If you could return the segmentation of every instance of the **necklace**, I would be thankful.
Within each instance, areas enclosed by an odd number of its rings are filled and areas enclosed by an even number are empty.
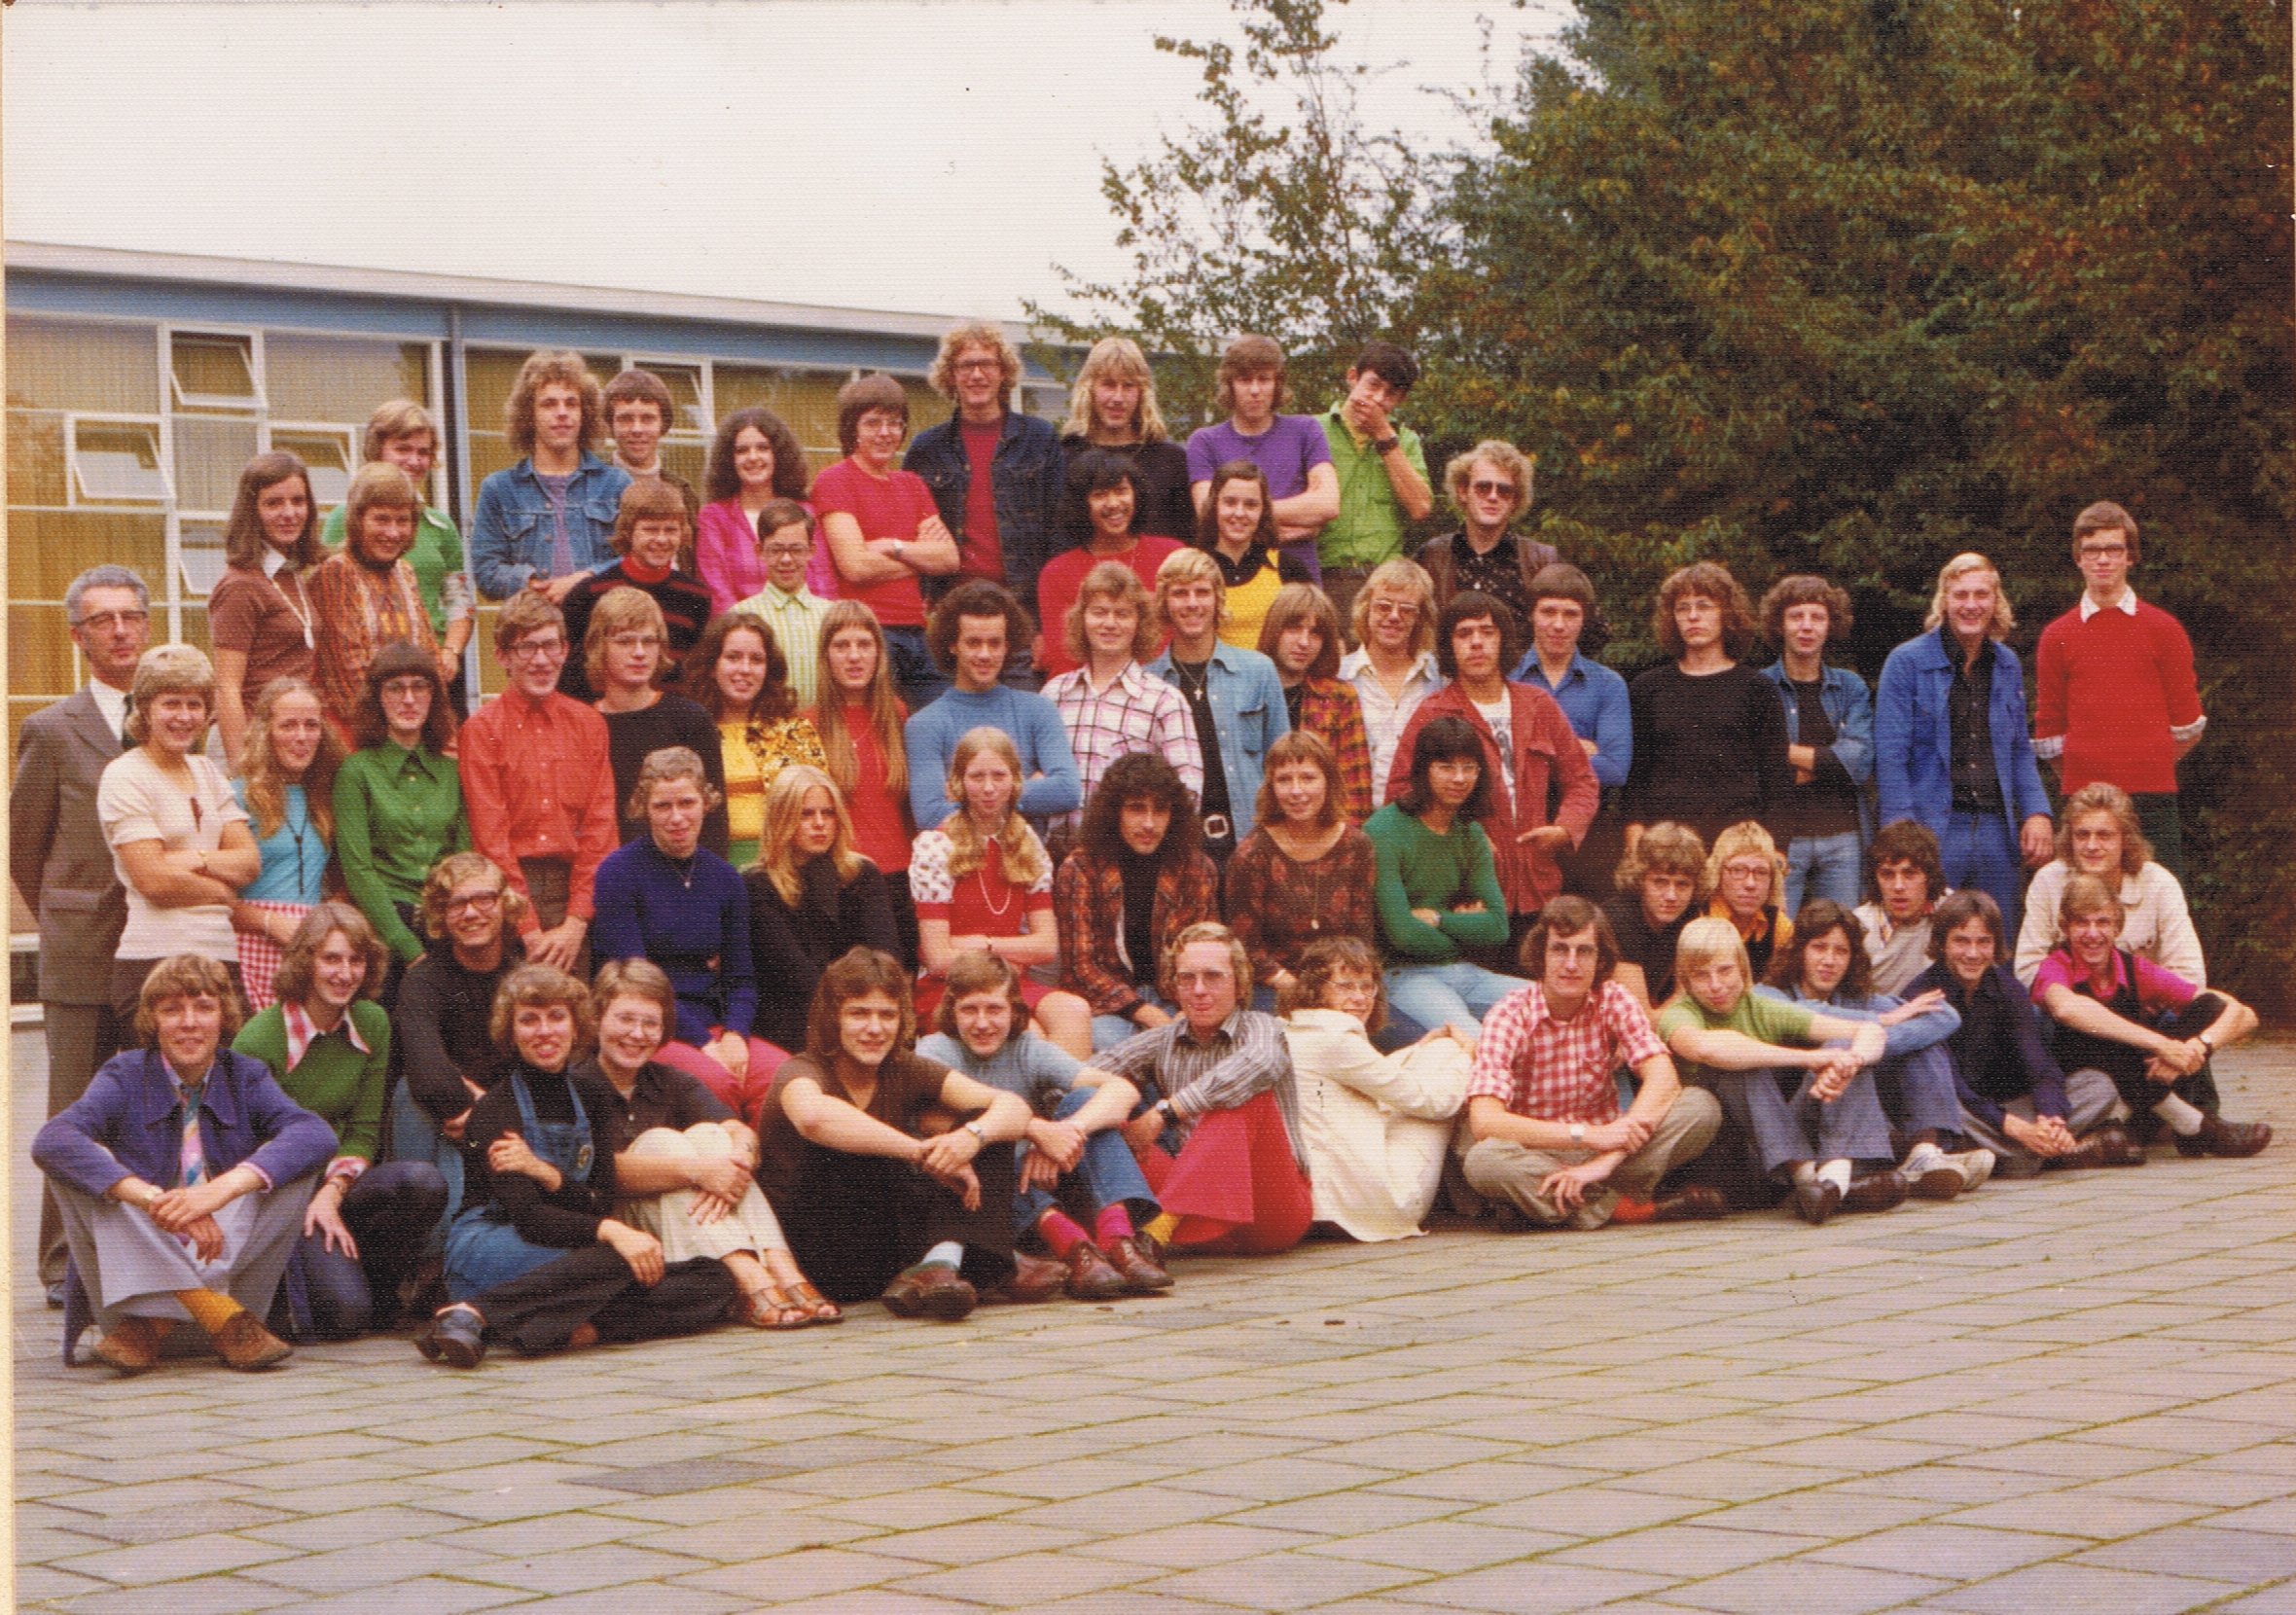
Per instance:
[[[1181,662],[1175,657],[1172,665],[1183,693],[1193,703],[1208,703],[1208,681],[1209,660],[1197,664],[1192,672],[1188,664]]]
[[[299,623],[306,648],[315,648],[312,613],[300,570],[289,566],[282,569],[295,583],[295,598],[289,598],[286,589],[275,576],[271,579],[275,591]]]
[[[1003,904],[994,902],[987,877],[988,851],[996,855],[1001,877],[1002,871],[1001,845],[995,837],[988,838],[982,866],[976,872],[976,879],[980,886],[984,906],[992,916],[1001,917],[1011,909],[1014,899],[1011,883],[1007,880]]]

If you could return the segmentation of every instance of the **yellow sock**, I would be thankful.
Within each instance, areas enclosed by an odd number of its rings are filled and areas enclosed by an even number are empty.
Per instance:
[[[203,1287],[175,1292],[175,1298],[183,1305],[202,1330],[211,1336],[244,1310],[240,1304],[227,1295]]]
[[[1168,1244],[1181,1219],[1177,1215],[1166,1212],[1159,1215],[1148,1224],[1145,1231],[1161,1244]]]

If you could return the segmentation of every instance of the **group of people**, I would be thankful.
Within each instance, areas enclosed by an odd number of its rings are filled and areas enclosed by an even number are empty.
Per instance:
[[[1140,349],[1109,338],[1086,357],[1065,432],[1011,409],[1021,360],[999,327],[969,323],[947,336],[929,377],[954,411],[909,445],[908,396],[888,376],[858,377],[839,394],[841,459],[811,480],[788,426],[761,409],[720,422],[702,496],[662,471],[671,395],[643,370],[599,384],[570,352],[530,357],[508,403],[519,464],[485,479],[469,542],[423,497],[438,428],[405,400],[377,410],[344,506],[322,526],[295,457],[262,454],[243,474],[209,617],[213,649],[152,645],[146,583],[116,565],[82,574],[65,600],[88,687],[25,722],[12,801],[12,876],[38,917],[51,1085],[39,1262],[53,1301],[91,1311],[102,1362],[140,1372],[184,1322],[239,1369],[410,1318],[424,1355],[449,1363],[712,1327],[817,1327],[875,1296],[897,1314],[957,1319],[984,1300],[1109,1299],[1170,1289],[1172,1251],[1278,1252],[1317,1230],[1369,1241],[1416,1235],[1436,1205],[1542,1227],[1704,1217],[1783,1202],[1809,1223],[2048,1168],[2139,1165],[2157,1134],[2187,1155],[2252,1155],[2271,1130],[2220,1116],[2208,1060],[2256,1018],[2212,990],[2182,892],[2174,767],[2205,727],[2184,631],[2128,587],[2137,523],[2102,503],[2073,524],[2083,599],[2042,634],[2031,717],[1997,572],[1977,554],[1945,564],[1926,631],[1890,654],[1875,692],[1825,655],[1851,628],[1848,594],[1819,576],[1781,577],[1759,601],[1712,560],[1666,578],[1650,625],[1665,659],[1630,681],[1595,658],[1607,636],[1590,579],[1525,532],[1533,467],[1512,445],[1482,442],[1445,468],[1459,529],[1402,554],[1435,498],[1417,437],[1396,420],[1419,373],[1408,352],[1368,342],[1325,415],[1287,416],[1275,344],[1240,338],[1219,365],[1220,422],[1171,442]],[[502,694],[462,715],[475,599],[493,599]]]

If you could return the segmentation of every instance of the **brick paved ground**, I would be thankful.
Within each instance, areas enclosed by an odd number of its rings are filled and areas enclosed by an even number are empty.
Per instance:
[[[535,1363],[498,1357],[469,1376],[428,1368],[402,1337],[307,1351],[268,1377],[187,1362],[131,1382],[55,1364],[56,1326],[28,1277],[30,1174],[15,1177],[17,1597],[24,1608],[100,1612],[590,1610],[665,1615],[795,1604],[809,1612],[1337,1610],[1876,1611],[2296,1612],[2295,1044],[2224,1059],[2229,1110],[2275,1118],[2288,1138],[2262,1158],[1991,1185],[1969,1200],[1808,1229],[1780,1215],[1570,1237],[1450,1233],[1387,1247],[1318,1244],[1275,1261],[1186,1261],[1174,1299],[989,1311],[959,1327],[896,1322],[871,1306],[840,1329],[768,1338],[744,1332]],[[15,1037],[18,1150],[39,1117],[37,1039]]]

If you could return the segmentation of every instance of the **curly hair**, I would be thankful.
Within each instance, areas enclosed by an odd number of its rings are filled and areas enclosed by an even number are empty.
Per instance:
[[[1345,935],[1320,937],[1307,946],[1292,981],[1278,993],[1277,1012],[1287,1017],[1298,1010],[1323,1008],[1327,987],[1342,970],[1349,970],[1368,975],[1375,985],[1375,1002],[1363,1025],[1366,1036],[1375,1036],[1386,1025],[1387,1006],[1381,962],[1376,950],[1362,938]]]
[[[1763,595],[1758,612],[1764,638],[1773,645],[1783,647],[1783,617],[1788,608],[1803,605],[1821,605],[1828,613],[1827,642],[1836,643],[1848,639],[1853,621],[1852,603],[1848,592],[1821,577],[1810,574],[1791,574],[1776,581]]]
[[[954,399],[954,368],[961,351],[969,347],[989,347],[999,362],[1002,392],[1008,394],[1022,380],[1023,369],[1020,352],[1002,327],[992,321],[977,320],[956,325],[942,336],[936,356],[927,371],[927,386],[944,398]]]
[[[1169,824],[1154,857],[1159,869],[1184,869],[1198,852],[1202,831],[1193,796],[1162,754],[1135,751],[1111,762],[1085,807],[1077,843],[1077,852],[1097,862],[1112,862],[1130,849],[1122,831],[1122,810],[1129,803],[1144,801],[1163,807],[1169,815]]]
[[[551,966],[528,962],[520,964],[507,975],[495,994],[489,1017],[489,1037],[498,1055],[509,1060],[520,1059],[514,1037],[515,1011],[528,1007],[563,1005],[571,1011],[575,1034],[568,1058],[569,1066],[586,1056],[595,1044],[596,1019],[590,987],[576,978]]]
[[[334,781],[345,754],[340,737],[327,718],[317,691],[305,680],[290,675],[273,679],[261,690],[250,708],[240,770],[245,791],[245,803],[258,842],[275,836],[285,822],[288,786],[294,782],[304,786],[308,821],[318,829],[322,843],[332,846],[334,827]],[[309,698],[319,713],[319,746],[299,781],[288,781],[277,765],[270,729],[281,701],[298,695]]]
[[[793,431],[774,412],[758,406],[732,412],[720,421],[707,456],[704,478],[704,498],[713,503],[738,497],[741,487],[735,462],[735,441],[743,429],[754,427],[767,438],[772,456],[771,490],[778,497],[803,501],[808,483],[806,456]]]
[[[1767,977],[1770,984],[1789,990],[1800,986],[1804,978],[1803,959],[1810,946],[1829,933],[1840,931],[1848,946],[1848,966],[1835,995],[1840,999],[1859,1004],[1873,996],[1872,964],[1865,948],[1863,924],[1851,912],[1830,899],[1818,898],[1808,900],[1794,917],[1791,938],[1773,954]]]
[[[935,605],[926,625],[927,648],[936,665],[952,676],[958,671],[955,651],[963,618],[1001,618],[1005,626],[1007,659],[1026,649],[1035,626],[1018,599],[1002,585],[977,578],[960,583]]]
[[[602,392],[582,355],[570,350],[537,350],[521,364],[505,406],[506,434],[514,450],[523,459],[531,456],[537,444],[533,405],[543,387],[556,384],[573,387],[579,393],[582,414],[578,448],[585,454],[593,450],[604,425]]]
[[[313,991],[316,957],[329,936],[340,932],[362,956],[364,972],[358,997],[374,1000],[379,996],[389,962],[388,951],[366,915],[354,906],[339,899],[317,903],[304,917],[284,947],[274,980],[275,997],[282,1002],[304,1003]]]
[[[1878,877],[1883,863],[1912,862],[1925,877],[1928,899],[1934,903],[1945,889],[1941,850],[1934,833],[1916,819],[1897,819],[1879,828],[1867,850],[1867,890],[1877,903],[1883,899]]]
[[[688,746],[675,745],[659,748],[645,756],[629,795],[623,807],[625,816],[632,820],[647,819],[655,787],[674,780],[691,779],[700,791],[705,814],[723,806],[724,792],[709,782],[701,757]]]
[[[857,946],[823,968],[808,1010],[805,1054],[827,1068],[842,1051],[841,1015],[844,1003],[874,991],[886,993],[900,1008],[900,1030],[895,1049],[908,1051],[915,1041],[915,1018],[910,974],[890,953]]]
[[[1675,616],[1678,603],[1686,597],[1701,597],[1714,602],[1721,610],[1724,652],[1734,661],[1742,659],[1755,640],[1755,619],[1746,592],[1727,569],[1715,561],[1701,561],[1676,569],[1660,586],[1651,620],[1653,637],[1668,657],[1679,661],[1687,653]]]
[[[1614,886],[1622,893],[1638,896],[1643,879],[1655,870],[1680,875],[1692,880],[1697,901],[1707,893],[1704,883],[1707,850],[1695,830],[1668,819],[1648,826],[1637,840],[1633,850],[1623,857],[1614,874]]]
[[[244,1006],[227,966],[203,955],[185,953],[162,958],[153,965],[141,986],[133,1021],[133,1032],[144,1047],[157,1047],[157,1010],[171,998],[207,996],[217,999],[223,1016],[218,1048],[227,1047],[245,1022]]]
[[[499,912],[504,936],[514,935],[528,906],[523,895],[511,886],[502,870],[484,855],[471,850],[445,854],[428,871],[418,901],[416,916],[419,930],[434,942],[447,937],[446,921],[448,902],[455,887],[473,879],[493,876],[500,898]]]
[[[1489,462],[1508,475],[1515,486],[1513,501],[1503,526],[1520,520],[1530,508],[1534,498],[1535,463],[1511,444],[1498,440],[1486,440],[1449,461],[1444,474],[1445,488],[1453,511],[1464,519],[1468,494],[1476,465]]]

